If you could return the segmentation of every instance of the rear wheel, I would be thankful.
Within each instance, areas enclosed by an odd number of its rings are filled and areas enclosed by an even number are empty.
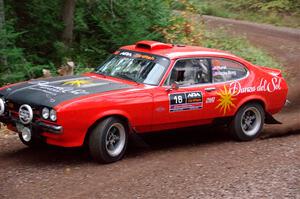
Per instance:
[[[264,122],[265,115],[263,107],[260,104],[256,103],[250,103],[242,106],[238,111],[230,125],[230,131],[234,138],[241,141],[247,141],[255,139],[261,132]]]
[[[93,159],[101,163],[109,163],[117,161],[121,159],[124,155],[126,150],[128,139],[128,128],[125,122],[118,118],[114,117],[109,117],[98,123],[96,127],[93,129],[89,138],[89,148],[91,155]]]

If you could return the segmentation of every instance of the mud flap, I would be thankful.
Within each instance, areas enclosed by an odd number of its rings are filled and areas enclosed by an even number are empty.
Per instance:
[[[149,147],[149,146],[140,135],[137,134],[139,133],[134,132],[133,130],[129,135],[129,139],[131,144],[133,144],[133,146],[140,148],[145,148]]]
[[[271,114],[267,113],[265,115],[265,124],[281,124],[283,123],[279,121],[274,118]]]

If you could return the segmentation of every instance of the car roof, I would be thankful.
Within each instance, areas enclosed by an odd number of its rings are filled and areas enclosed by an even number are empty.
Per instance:
[[[188,57],[203,56],[215,56],[220,57],[231,58],[236,59],[241,61],[245,61],[240,58],[225,51],[214,49],[201,47],[184,45],[176,45],[164,43],[153,41],[149,41],[145,40],[147,41],[142,41],[138,42],[134,45],[130,45],[121,47],[120,50],[124,50],[141,52],[154,54],[157,55],[166,57],[170,59],[175,59]]]

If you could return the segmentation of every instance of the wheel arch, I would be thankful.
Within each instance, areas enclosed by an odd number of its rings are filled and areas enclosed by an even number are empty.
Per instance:
[[[229,124],[229,131],[230,133],[233,137],[234,138],[239,141],[249,141],[255,139],[260,134],[266,119],[265,115],[266,111],[266,104],[263,98],[253,96],[249,96],[249,97],[240,102],[238,107],[237,105],[237,107],[236,111]],[[250,134],[248,134],[248,129],[244,130],[242,129],[243,127],[242,120],[244,113],[245,115],[245,110],[249,110],[249,108],[253,108],[254,104],[259,105],[261,105],[261,108],[255,108],[260,117],[261,121],[260,123],[255,123],[256,126],[252,129],[250,129]],[[260,113],[263,112],[265,113]]]
[[[84,142],[83,145],[86,145],[91,132],[95,127],[98,123],[106,119],[107,118],[111,117],[115,117],[121,119],[126,125],[127,123],[127,127],[130,133],[131,129],[131,120],[129,116],[129,115],[124,112],[120,111],[110,111],[108,112],[104,112],[97,116],[89,126],[87,130],[84,138]]]
[[[237,107],[233,114],[229,116],[224,118],[225,117],[215,119],[214,122],[216,124],[227,124],[231,122],[232,120],[236,115],[241,107],[247,104],[252,103],[257,103],[261,105],[262,105],[264,111],[267,115],[266,109],[266,105],[265,101],[261,98],[260,98],[250,97],[252,98],[247,98],[243,100],[242,100],[235,106]]]
[[[237,113],[240,108],[246,104],[253,103],[257,103],[261,105],[265,112],[267,112],[266,109],[267,111],[267,106],[266,101],[263,97],[259,96],[252,96],[247,98],[246,98],[242,100],[238,103],[237,108],[235,112],[235,114]]]
[[[265,118],[264,123],[269,124],[282,124],[282,123],[274,118],[270,112],[268,112],[268,108],[266,106],[266,102],[262,99],[252,99],[250,100],[249,100],[244,103],[238,108],[236,112],[237,112],[240,107],[246,104],[251,103],[260,103],[258,104],[262,105],[265,115]]]

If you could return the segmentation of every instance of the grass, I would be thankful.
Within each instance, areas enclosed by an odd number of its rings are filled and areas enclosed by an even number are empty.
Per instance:
[[[181,5],[179,3],[173,8],[178,9],[185,10],[187,7],[192,6],[194,11],[199,14],[216,16],[226,18],[230,18],[255,22],[271,24],[278,26],[284,26],[296,28],[300,28],[300,11],[288,12],[290,11],[281,12],[281,13],[273,11],[257,10],[248,8],[244,8],[245,5],[241,4],[239,1],[233,0],[228,1],[218,0],[187,0]]]
[[[266,52],[263,50],[259,48],[252,45],[246,38],[242,37],[230,36],[227,34],[222,30],[216,30],[212,32],[208,31],[204,31],[204,35],[201,43],[203,47],[214,48],[224,50],[243,58],[248,61],[252,63],[257,65],[270,67],[275,68],[282,69],[282,67],[279,63],[278,61],[277,61]]]
[[[204,19],[202,19],[197,15],[187,11],[180,12],[175,12],[183,21],[177,23],[175,27],[168,27],[166,38],[171,38],[166,42],[174,43],[190,45],[199,46],[218,49],[222,50],[227,51],[244,59],[254,64],[261,66],[266,66],[268,67],[282,69],[282,65],[265,51],[251,44],[245,37],[241,37],[234,35],[230,35],[224,28],[220,28],[212,30],[207,30],[205,24],[200,21]]]

